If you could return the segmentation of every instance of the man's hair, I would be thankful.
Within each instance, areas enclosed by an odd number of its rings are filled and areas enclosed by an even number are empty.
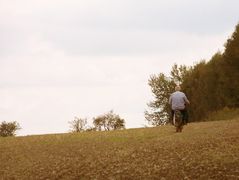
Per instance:
[[[180,91],[181,89],[181,88],[178,84],[175,88],[175,91]]]

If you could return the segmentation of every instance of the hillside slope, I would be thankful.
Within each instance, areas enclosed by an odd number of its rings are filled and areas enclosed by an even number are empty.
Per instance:
[[[110,132],[89,132],[77,134],[66,134],[52,135],[32,136],[12,138],[0,138],[0,179],[210,179],[239,179],[239,118],[233,120],[195,123],[191,123],[185,127],[183,133],[175,133],[174,127],[170,126],[166,126],[153,128],[133,129]]]

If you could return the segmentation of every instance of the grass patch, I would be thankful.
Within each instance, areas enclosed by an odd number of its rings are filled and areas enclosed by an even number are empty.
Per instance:
[[[76,134],[64,134],[33,136],[19,137],[0,138],[0,179],[87,179],[180,179],[239,179],[239,173],[238,169],[239,163],[239,118],[234,120],[209,122],[191,123],[184,127],[183,133],[175,133],[175,128],[169,125],[153,128],[146,128],[107,132],[87,132]]]
[[[230,108],[226,107],[221,110],[210,113],[206,119],[204,120],[209,121],[215,121],[224,120],[233,119],[237,117],[239,117],[239,108]]]

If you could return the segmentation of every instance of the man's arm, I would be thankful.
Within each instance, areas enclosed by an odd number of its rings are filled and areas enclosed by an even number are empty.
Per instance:
[[[190,104],[189,100],[187,98],[185,94],[184,97],[184,101],[188,104]]]
[[[172,103],[172,98],[170,94],[169,101],[170,106]]]

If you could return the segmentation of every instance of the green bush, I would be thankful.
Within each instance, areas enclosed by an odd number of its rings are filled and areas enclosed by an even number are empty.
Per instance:
[[[100,115],[97,117],[93,119],[93,123],[95,127],[95,130],[101,131],[102,130],[108,131],[115,130],[125,129],[125,120],[123,119],[118,115],[113,112],[113,110],[111,110],[111,111],[102,115]]]

